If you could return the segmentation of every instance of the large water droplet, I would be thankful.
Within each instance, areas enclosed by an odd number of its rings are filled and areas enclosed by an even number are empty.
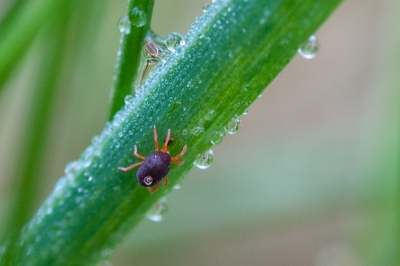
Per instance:
[[[308,40],[301,45],[298,50],[298,53],[307,59],[311,59],[315,57],[319,49],[319,45],[317,40],[315,36],[313,35],[311,36],[310,36]]]
[[[145,25],[147,20],[147,13],[140,9],[136,7],[132,10],[131,14],[130,19],[132,25],[137,27],[141,27]]]
[[[208,150],[208,151],[202,154],[197,155],[195,162],[194,160],[194,165],[201,169],[206,169],[210,167],[213,161],[214,157],[213,152],[212,150]]]
[[[241,118],[236,115],[233,117],[232,117],[225,128],[226,132],[230,134],[234,134],[238,132],[241,128],[240,121],[241,123]]]
[[[166,199],[164,198],[159,201],[147,212],[146,217],[151,220],[157,222],[162,220],[163,216],[168,210],[168,206],[166,203]]]
[[[124,34],[129,34],[130,32],[130,22],[128,16],[125,16],[121,18],[118,23],[118,27],[120,32]]]
[[[185,43],[185,42],[182,35],[176,32],[173,32],[169,34],[165,40],[165,44],[168,49],[173,52],[175,52],[175,51],[179,44],[180,45],[184,45]]]

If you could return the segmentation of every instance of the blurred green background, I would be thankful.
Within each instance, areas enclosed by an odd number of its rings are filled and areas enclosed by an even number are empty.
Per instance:
[[[161,222],[143,221],[114,252],[108,264],[117,265],[309,265],[398,265],[399,242],[400,112],[400,62],[400,42],[398,9],[400,4],[397,0],[376,1],[350,0],[344,2],[316,34],[321,48],[315,59],[307,60],[298,55],[270,86],[242,118],[242,130],[234,135],[227,135],[221,143],[213,148],[215,157],[212,166],[205,170],[195,168],[188,174],[181,189],[170,194],[167,200],[169,209]],[[62,88],[57,95],[57,103],[52,120],[50,138],[45,140],[47,162],[42,170],[43,176],[37,187],[39,197],[32,199],[38,208],[51,190],[68,162],[75,160],[90,143],[92,137],[100,133],[106,120],[109,108],[109,95],[120,34],[116,24],[126,11],[126,1],[109,1],[105,13],[100,15],[97,22],[98,32],[77,37],[90,40],[91,46],[82,45],[65,63]],[[35,43],[0,95],[0,230],[6,230],[4,226],[15,196],[13,176],[18,165],[18,152],[23,148],[19,139],[30,132],[25,126],[38,57],[39,43]],[[162,37],[173,31],[186,33],[194,19],[202,14],[202,0],[164,0],[156,1],[151,28]],[[9,1],[0,0],[0,16],[4,14]]]

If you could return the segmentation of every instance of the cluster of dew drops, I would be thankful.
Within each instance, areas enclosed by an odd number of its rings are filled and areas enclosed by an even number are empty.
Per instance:
[[[171,33],[163,40],[150,31],[146,39],[145,50],[145,62],[143,65],[140,80],[136,82],[136,89],[138,90],[146,78],[151,74],[152,70],[166,62],[167,58],[173,53],[178,53],[184,49],[185,44],[185,40],[183,36],[175,31]],[[118,23],[118,28],[122,35],[120,40],[122,43],[122,36],[126,34],[130,34],[131,26],[141,27],[145,25],[147,21],[147,16],[146,12],[136,7],[132,9],[131,15],[122,17]],[[210,141],[212,145],[220,144],[226,133],[231,134],[237,133],[241,128],[241,119],[239,115],[234,115],[222,130],[214,132],[210,135]],[[298,49],[298,53],[306,59],[311,59],[315,57],[319,47],[316,37],[312,34]],[[168,208],[165,197],[154,205],[147,214],[147,218],[153,221],[161,221]],[[198,154],[194,162],[195,166],[200,169],[205,169],[209,168],[214,160],[214,155],[211,149],[201,154]],[[79,162],[73,162],[66,166],[66,176],[72,176],[72,172],[80,168],[75,165]],[[204,129],[201,125],[192,129],[191,133],[195,135],[199,135],[203,133]],[[203,12],[207,12],[211,4],[205,3],[202,7]],[[182,186],[181,180],[174,185],[174,189],[180,189]],[[61,188],[67,179],[60,179],[64,181],[56,184],[56,188]],[[132,100],[132,96],[128,95],[125,100],[127,103]],[[187,134],[188,130],[184,129],[183,135]],[[92,181],[92,177],[88,177],[88,182]],[[247,110],[242,113],[245,115],[249,112]],[[118,55],[122,54],[119,50]],[[213,3],[218,0],[212,0]],[[205,120],[208,120],[206,116]]]
[[[211,134],[210,142],[214,145],[219,144],[222,140],[226,133],[230,134],[234,134],[238,132],[241,128],[241,119],[239,115],[234,115],[229,121],[222,131],[217,131]],[[319,47],[318,41],[314,35],[311,35],[298,49],[298,53],[303,57],[307,59],[311,59],[315,57],[318,51]],[[156,221],[157,222],[162,220],[163,216],[168,210],[168,206],[166,202],[166,198],[163,198],[154,205],[146,215],[146,217],[152,221]],[[206,169],[210,167],[214,159],[214,154],[211,148],[203,154],[198,154],[193,164],[200,169]],[[196,135],[200,133],[205,129],[201,126],[193,128],[192,133]],[[203,11],[206,12],[209,7],[209,4],[203,4]],[[182,185],[179,181],[174,187],[174,189],[180,189]],[[248,114],[248,110],[244,110],[243,115]],[[187,130],[185,130],[184,134],[187,134]],[[261,97],[262,93],[258,96]]]

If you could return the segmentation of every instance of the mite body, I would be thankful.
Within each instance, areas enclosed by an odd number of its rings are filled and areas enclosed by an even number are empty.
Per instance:
[[[169,130],[163,147],[159,152],[158,145],[158,141],[156,127],[154,127],[154,138],[155,148],[156,152],[146,157],[138,154],[136,144],[134,147],[134,156],[143,160],[142,162],[136,163],[132,165],[125,168],[123,166],[118,168],[123,171],[128,171],[140,165],[140,166],[137,172],[137,179],[140,185],[147,187],[150,193],[154,193],[160,186],[160,182],[164,179],[163,185],[168,185],[168,180],[167,175],[170,169],[170,164],[182,165],[183,162],[176,161],[183,156],[186,150],[187,146],[185,145],[181,153],[176,156],[171,157],[167,149],[170,139],[170,130]]]

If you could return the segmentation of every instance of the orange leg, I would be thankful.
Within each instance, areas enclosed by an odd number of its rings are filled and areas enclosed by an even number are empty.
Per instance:
[[[123,167],[119,167],[118,169],[126,172],[127,171],[128,171],[142,164],[144,162],[138,162],[140,163],[136,163],[129,166],[125,168]]]
[[[158,190],[160,186],[160,183],[156,183],[158,184],[153,188],[151,187],[147,187],[148,190],[151,194]]]
[[[186,151],[187,147],[186,144],[180,154],[177,155],[173,157],[171,157],[171,162],[175,163],[173,162],[176,161],[183,156]]]
[[[167,152],[167,149],[168,143],[170,139],[170,129],[168,129],[167,137],[164,144],[162,151],[162,152],[166,153],[164,152]]]
[[[171,159],[171,163],[175,164],[176,165],[183,165],[184,163],[185,162],[176,161],[172,161]]]
[[[169,181],[168,182],[168,177],[166,177],[168,176],[164,177],[164,180],[163,185],[166,186],[168,185]]]
[[[138,158],[145,160],[145,157],[137,153],[137,147],[135,144],[134,149],[134,156],[136,156]]]
[[[154,125],[154,139],[155,147],[155,151],[158,151],[158,138],[156,128]]]

